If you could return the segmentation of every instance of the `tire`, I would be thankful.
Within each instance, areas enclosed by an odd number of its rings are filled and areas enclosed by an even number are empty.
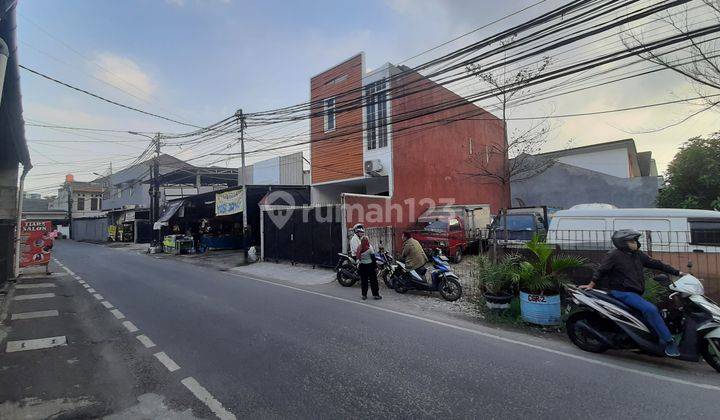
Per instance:
[[[597,340],[583,332],[577,322],[584,321],[591,325],[597,322],[598,316],[589,312],[579,312],[570,316],[566,322],[566,329],[569,339],[579,348],[585,351],[595,353],[602,353],[609,349],[608,345]]]
[[[462,247],[458,247],[454,255],[453,256],[453,262],[455,263],[459,263],[462,261],[463,255],[463,251]]]
[[[714,338],[710,338],[708,339],[704,339],[699,345],[701,354],[707,363],[711,366],[718,372],[720,372],[720,339]],[[709,340],[713,340],[714,348]],[[715,349],[719,350],[716,353]]]
[[[393,285],[389,274],[388,272],[383,272],[382,275],[382,279],[385,285],[388,289],[393,289]]]
[[[462,297],[462,287],[458,281],[454,278],[445,277],[441,281],[439,285],[439,291],[442,297],[447,301],[455,301]]]
[[[337,280],[339,284],[345,287],[352,287],[357,281],[357,279],[350,277],[345,276],[342,271],[344,268],[351,269],[351,267],[347,267],[348,263],[343,263],[338,269],[336,274]]]
[[[401,284],[397,278],[392,278],[391,280],[392,288],[398,293],[403,294],[407,292],[408,290],[406,287]]]

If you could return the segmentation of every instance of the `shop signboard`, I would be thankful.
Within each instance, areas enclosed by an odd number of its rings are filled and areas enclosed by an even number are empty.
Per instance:
[[[21,223],[21,248],[20,267],[26,267],[42,265],[48,265],[50,261],[54,238],[52,222],[46,221],[23,220]]]
[[[220,193],[216,193],[215,206],[215,212],[216,216],[229,215],[235,214],[243,211],[242,200],[242,188],[237,190],[229,191]]]

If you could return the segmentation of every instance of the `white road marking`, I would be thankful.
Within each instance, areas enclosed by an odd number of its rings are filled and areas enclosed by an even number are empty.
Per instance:
[[[17,289],[27,289],[46,288],[52,288],[56,287],[56,285],[52,283],[37,283],[33,284],[18,284],[14,287]]]
[[[146,348],[150,348],[155,346],[155,344],[150,338],[145,335],[138,335],[137,338]]]
[[[37,294],[33,294],[17,295],[12,299],[20,301],[23,300],[28,300],[39,299],[55,297],[55,293],[41,293]]]
[[[83,287],[87,289],[90,288],[90,287],[91,286],[86,283],[82,284]]]
[[[180,381],[187,388],[217,416],[220,420],[232,420],[237,419],[235,415],[223,407],[223,405],[217,400],[196,380],[192,377],[188,377]]]
[[[125,317],[125,316],[122,312],[117,309],[114,309],[110,311],[117,319],[124,319]]]
[[[63,267],[64,270],[69,274],[73,276],[76,274],[73,271],[66,267]]]
[[[92,293],[96,293],[96,290],[92,288],[87,288],[87,290],[86,288],[87,292]]]
[[[113,308],[113,306],[110,302],[106,301],[102,301],[101,303],[105,308],[109,309]]]
[[[125,321],[122,324],[129,332],[134,333],[132,332],[137,332],[139,329],[130,321]]]
[[[84,285],[87,284],[84,280],[82,280],[78,279],[78,281],[79,283]]]
[[[15,313],[11,315],[11,320],[31,319],[36,318],[48,317],[59,316],[59,312],[56,310],[48,310],[44,311],[36,311],[19,313]]]
[[[77,280],[82,280],[82,278],[80,276],[76,275],[72,276]]]
[[[102,295],[95,293],[93,296],[98,300],[104,300],[104,297]]]
[[[359,305],[368,309],[376,310],[441,326],[504,342],[526,347],[545,352],[625,372],[639,375],[669,382],[717,391],[720,391],[720,386],[694,382],[659,374],[644,371],[639,369],[631,368],[600,360],[591,358],[545,347],[497,335],[427,318],[357,301],[345,298],[314,291],[308,290],[293,286],[274,282],[245,274],[227,273],[234,276],[251,279],[262,283],[285,288],[323,297],[355,305]]]
[[[60,346],[67,346],[66,336],[57,336],[53,337],[15,341],[10,341],[7,343],[6,352],[13,352],[31,350],[50,348]]]
[[[181,368],[180,367],[179,365],[178,365],[169,357],[163,352],[159,352],[154,354],[155,357],[171,372],[173,372]]]

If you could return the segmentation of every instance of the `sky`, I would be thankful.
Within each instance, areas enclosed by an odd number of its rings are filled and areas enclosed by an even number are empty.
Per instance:
[[[413,66],[559,6],[561,2],[548,0],[521,13],[412,60],[406,59],[536,2],[512,0],[413,0],[309,1],[170,0],[82,1],[24,0],[18,4],[19,63],[118,102],[200,126],[217,122],[241,108],[248,113],[306,102],[309,98],[309,78],[363,50],[368,71],[388,62]],[[683,142],[692,136],[707,135],[719,129],[718,113],[706,112],[672,128],[653,133],[635,134],[679,121],[700,108],[684,103],[613,114],[551,119],[553,132],[543,151],[634,137],[639,151],[651,150],[662,172]],[[69,172],[78,180],[90,180],[107,171],[111,163],[115,171],[140,153],[148,145],[145,138],[123,133],[80,132],[27,126],[26,134],[34,166],[26,181],[28,191],[51,195]],[[24,115],[27,122],[148,132],[187,132],[191,128],[135,113],[99,101],[21,70]],[[674,100],[696,95],[690,83],[670,71],[512,109],[512,117],[592,112]],[[186,159],[202,151],[175,148],[165,149],[169,153]],[[254,155],[248,162],[273,156],[267,153]],[[307,120],[295,126],[295,131],[307,130]],[[218,164],[239,167],[238,159]],[[511,123],[510,129],[522,129],[522,123]],[[261,146],[250,142],[249,149]]]

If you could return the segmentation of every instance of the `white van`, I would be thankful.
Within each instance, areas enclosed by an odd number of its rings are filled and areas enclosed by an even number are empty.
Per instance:
[[[574,206],[567,210],[556,211],[550,222],[547,238],[548,243],[557,245],[562,249],[589,250],[605,250],[612,249],[611,236],[614,231],[622,229],[632,229],[642,232],[641,243],[643,249],[664,252],[720,253],[720,212],[707,210],[652,208],[618,208],[605,204],[588,204]]]

